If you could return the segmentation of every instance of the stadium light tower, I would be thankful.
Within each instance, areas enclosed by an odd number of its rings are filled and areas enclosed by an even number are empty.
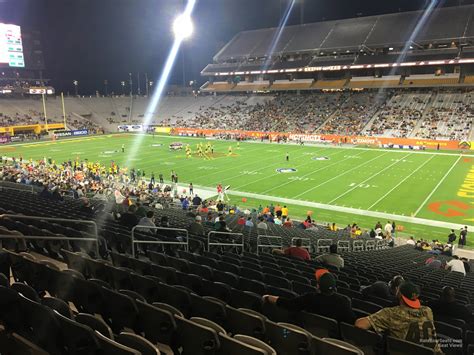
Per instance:
[[[173,23],[173,31],[176,39],[181,40],[181,41],[186,39],[190,37],[193,33],[194,29],[194,27],[190,14],[184,13],[183,13],[176,18]]]

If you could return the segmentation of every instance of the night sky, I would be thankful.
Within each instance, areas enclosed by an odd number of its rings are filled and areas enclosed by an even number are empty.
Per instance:
[[[134,72],[135,92],[137,72],[147,73],[150,80],[157,80],[172,41],[171,25],[174,18],[183,8],[185,0],[0,0],[0,22],[19,24],[25,28],[41,30],[46,67],[45,77],[52,79],[52,84],[58,91],[73,92],[72,80],[78,80],[81,94],[92,94],[97,90],[104,91],[104,79],[109,81],[109,91],[121,92],[120,82],[128,80],[128,72]],[[198,73],[212,60],[212,56],[239,31],[276,26],[289,0],[198,0],[194,13],[195,35],[184,45],[185,77],[187,82],[194,79],[202,81]],[[425,6],[426,0],[304,0],[304,23],[421,9]],[[171,79],[171,83],[183,83],[181,52]],[[440,6],[451,6],[461,4],[474,4],[474,0],[440,0]],[[300,21],[300,7],[296,6],[288,23],[297,25]]]

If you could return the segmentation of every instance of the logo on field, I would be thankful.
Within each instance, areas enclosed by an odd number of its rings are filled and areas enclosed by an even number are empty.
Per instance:
[[[282,173],[293,173],[297,171],[297,169],[293,168],[280,168],[276,169],[277,172]]]
[[[312,157],[312,160],[320,161],[329,160],[329,157]]]

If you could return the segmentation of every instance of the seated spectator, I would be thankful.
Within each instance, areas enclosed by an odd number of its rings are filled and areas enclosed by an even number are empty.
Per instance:
[[[317,288],[319,292],[309,293],[293,298],[289,298],[267,295],[263,295],[263,301],[291,311],[305,311],[317,314],[334,319],[340,322],[344,322],[353,323],[355,317],[351,307],[351,303],[349,298],[336,293],[336,278],[326,269],[317,269],[315,273],[317,281]]]
[[[391,281],[387,283],[383,281],[375,281],[372,285],[362,288],[361,292],[366,298],[370,298],[371,296],[381,298],[387,300],[396,304],[398,303],[398,298],[397,294],[400,286],[403,283],[404,279],[401,275],[395,275]]]
[[[284,227],[288,227],[289,228],[293,227],[293,223],[288,216],[287,218],[283,224]]]
[[[436,255],[433,255],[425,261],[425,265],[430,267],[433,268],[438,269],[442,267],[442,262],[438,259]]]
[[[300,239],[296,239],[295,242],[295,246],[293,247],[289,247],[285,249],[282,250],[278,249],[274,249],[271,253],[290,256],[298,258],[304,260],[310,260],[310,255],[307,249],[303,248],[302,245],[302,240]]]
[[[203,236],[205,235],[205,231],[203,226],[202,224],[202,220],[201,216],[198,215],[188,228],[189,233],[193,235],[199,236]]]
[[[231,231],[227,226],[226,222],[223,215],[221,215],[218,217],[218,221],[215,223],[214,227],[215,231],[220,232],[231,232]]]
[[[244,226],[246,223],[244,216],[240,216],[237,221],[237,225]]]
[[[152,211],[148,211],[147,213],[146,211],[146,216],[141,218],[139,221],[138,225],[142,226],[155,227],[156,227],[154,220],[154,212]],[[138,230],[147,231],[153,234],[155,233],[155,229],[143,228],[141,228]]]
[[[250,228],[254,227],[254,223],[252,221],[252,217],[249,216],[246,221],[245,224],[245,226]]]
[[[143,205],[141,203],[137,201],[136,205],[137,209],[135,214],[140,218],[146,217],[147,213],[147,211]]]
[[[49,192],[48,187],[49,186],[45,185],[44,184],[43,189],[39,194],[39,196],[45,199],[51,199],[52,197],[51,193]]]
[[[257,225],[257,229],[266,230],[268,230],[268,226],[265,222],[263,217],[260,217],[259,219],[259,223]]]
[[[82,201],[82,205],[79,209],[80,212],[83,213],[89,217],[92,217],[94,214],[94,210],[90,203],[89,199],[85,198]]]
[[[175,240],[180,238],[178,238],[176,232],[175,230],[171,230],[161,229],[156,231],[162,236],[171,240]],[[160,222],[160,227],[167,228],[171,228],[171,225],[170,225],[168,216],[162,216]]]
[[[192,202],[193,206],[197,207],[201,205],[202,201],[202,199],[196,194],[192,200]]]
[[[446,263],[446,264],[445,268],[448,270],[461,273],[465,276],[466,275],[466,271],[464,265],[464,264],[459,258],[456,254],[455,256],[454,254],[453,259]]]
[[[369,237],[371,238],[375,238],[377,234],[376,233],[374,229],[372,228],[369,233]]]
[[[439,351],[439,345],[436,341],[436,333],[434,323],[432,310],[426,306],[422,306],[419,299],[419,290],[416,285],[405,280],[400,286],[398,293],[399,305],[395,307],[388,307],[366,317],[357,319],[355,323],[356,327],[368,330],[372,329],[379,333],[388,333],[390,336],[424,345],[434,344],[435,350]]]
[[[122,214],[119,220],[122,225],[126,226],[130,229],[137,225],[139,221],[138,218],[135,213],[136,211],[136,206],[134,205],[130,205],[127,212]]]
[[[340,269],[344,267],[344,260],[337,252],[337,245],[333,243],[330,247],[330,253],[328,254],[323,254],[315,258],[315,260],[320,262],[325,265],[332,266],[336,267],[336,268]]]
[[[447,317],[455,319],[461,319],[468,323],[474,323],[474,317],[470,308],[465,305],[460,304],[456,302],[455,291],[453,287],[449,286],[444,286],[439,301],[430,302],[429,305],[434,315],[435,319],[439,317]]]
[[[416,243],[415,242],[413,236],[411,236],[409,240],[407,240],[406,244],[410,245],[415,246]]]

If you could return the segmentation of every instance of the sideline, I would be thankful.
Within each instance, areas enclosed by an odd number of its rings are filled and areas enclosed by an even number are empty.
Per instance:
[[[366,216],[382,219],[393,220],[439,228],[460,230],[458,229],[466,225],[426,219],[382,212],[363,210],[350,207],[339,206],[320,203],[293,199],[239,191],[233,190],[228,192],[228,194],[242,197],[253,198],[263,200],[268,200],[276,202],[316,208],[333,211]],[[213,193],[214,197],[216,194],[215,190],[208,187],[194,185],[202,190],[206,190]],[[474,225],[467,225],[469,230],[474,230]]]

